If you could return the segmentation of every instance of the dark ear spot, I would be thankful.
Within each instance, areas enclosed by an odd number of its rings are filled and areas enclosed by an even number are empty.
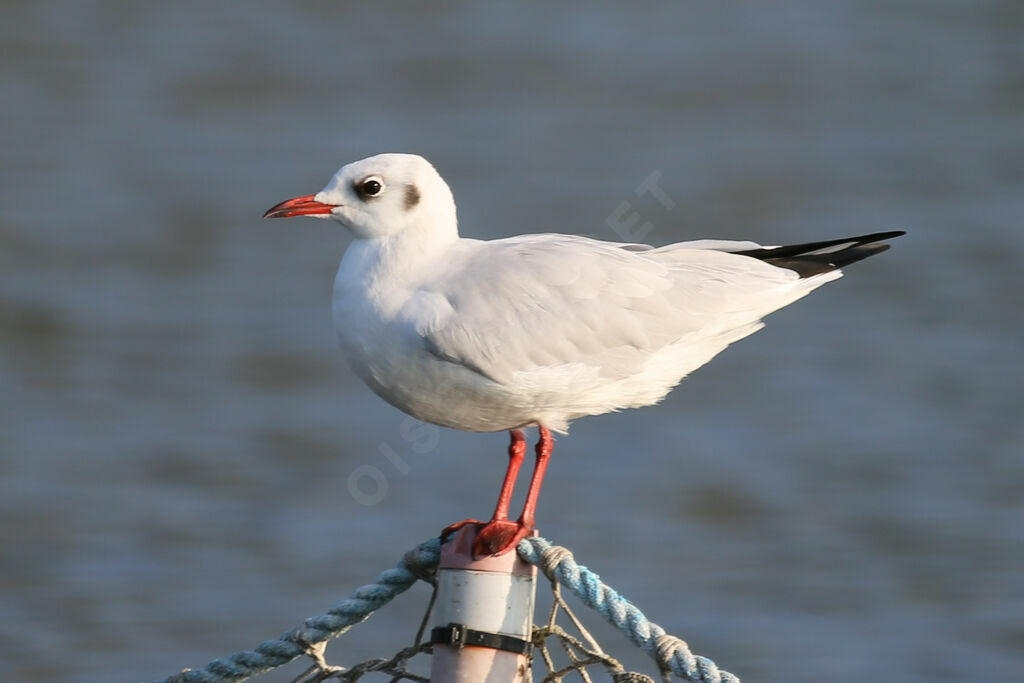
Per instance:
[[[405,210],[410,210],[419,203],[421,196],[417,187],[412,184],[408,184],[405,188],[404,200]]]

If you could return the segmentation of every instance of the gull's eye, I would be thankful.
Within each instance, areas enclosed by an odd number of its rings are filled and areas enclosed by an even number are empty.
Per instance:
[[[367,177],[355,184],[355,189],[360,198],[364,200],[371,197],[376,197],[383,191],[384,187],[383,179],[379,176],[373,175]]]

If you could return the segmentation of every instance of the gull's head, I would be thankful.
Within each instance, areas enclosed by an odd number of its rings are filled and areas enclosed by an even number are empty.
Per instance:
[[[423,230],[456,233],[455,205],[450,189],[430,163],[418,155],[390,153],[378,155],[348,164],[340,169],[320,192],[291,199],[274,206],[264,214],[264,218],[280,218],[304,215],[334,219],[352,231],[357,238],[370,239],[393,235],[413,227]]]

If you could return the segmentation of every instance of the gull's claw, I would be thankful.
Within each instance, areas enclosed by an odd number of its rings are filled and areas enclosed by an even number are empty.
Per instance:
[[[442,542],[446,541],[451,535],[466,526],[472,525],[477,527],[477,533],[472,544],[472,553],[474,559],[490,556],[502,555],[514,549],[522,539],[530,535],[533,529],[525,525],[521,521],[501,520],[492,520],[487,522],[471,519],[467,519],[448,526],[441,533]]]
[[[453,535],[465,526],[475,526],[479,528],[488,524],[488,522],[470,518],[457,522],[446,527],[441,531],[440,536],[442,543],[446,541]]]
[[[514,550],[520,541],[528,536],[533,530],[522,523],[508,520],[494,520],[484,525],[479,529],[472,546],[474,558],[501,555]]]

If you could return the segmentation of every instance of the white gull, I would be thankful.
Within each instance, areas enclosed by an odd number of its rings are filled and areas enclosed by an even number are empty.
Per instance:
[[[684,378],[731,344],[762,328],[761,318],[841,275],[840,267],[887,249],[880,241],[904,234],[897,231],[784,247],[764,247],[753,242],[710,240],[683,242],[661,247],[610,242],[563,234],[534,234],[488,241],[459,237],[453,193],[428,161],[413,154],[382,154],[343,166],[320,193],[290,199],[271,208],[264,217],[311,216],[334,219],[352,232],[354,239],[342,258],[334,285],[333,315],[342,348],[353,370],[383,399],[418,419],[464,431],[510,431],[509,465],[494,516],[486,525],[469,519],[446,530],[470,523],[481,524],[473,550],[479,555],[506,552],[533,528],[536,501],[552,444],[550,430],[564,433],[574,418],[655,404]],[[508,519],[508,505],[525,449],[522,427],[538,426],[537,460],[523,512],[515,522]]]

